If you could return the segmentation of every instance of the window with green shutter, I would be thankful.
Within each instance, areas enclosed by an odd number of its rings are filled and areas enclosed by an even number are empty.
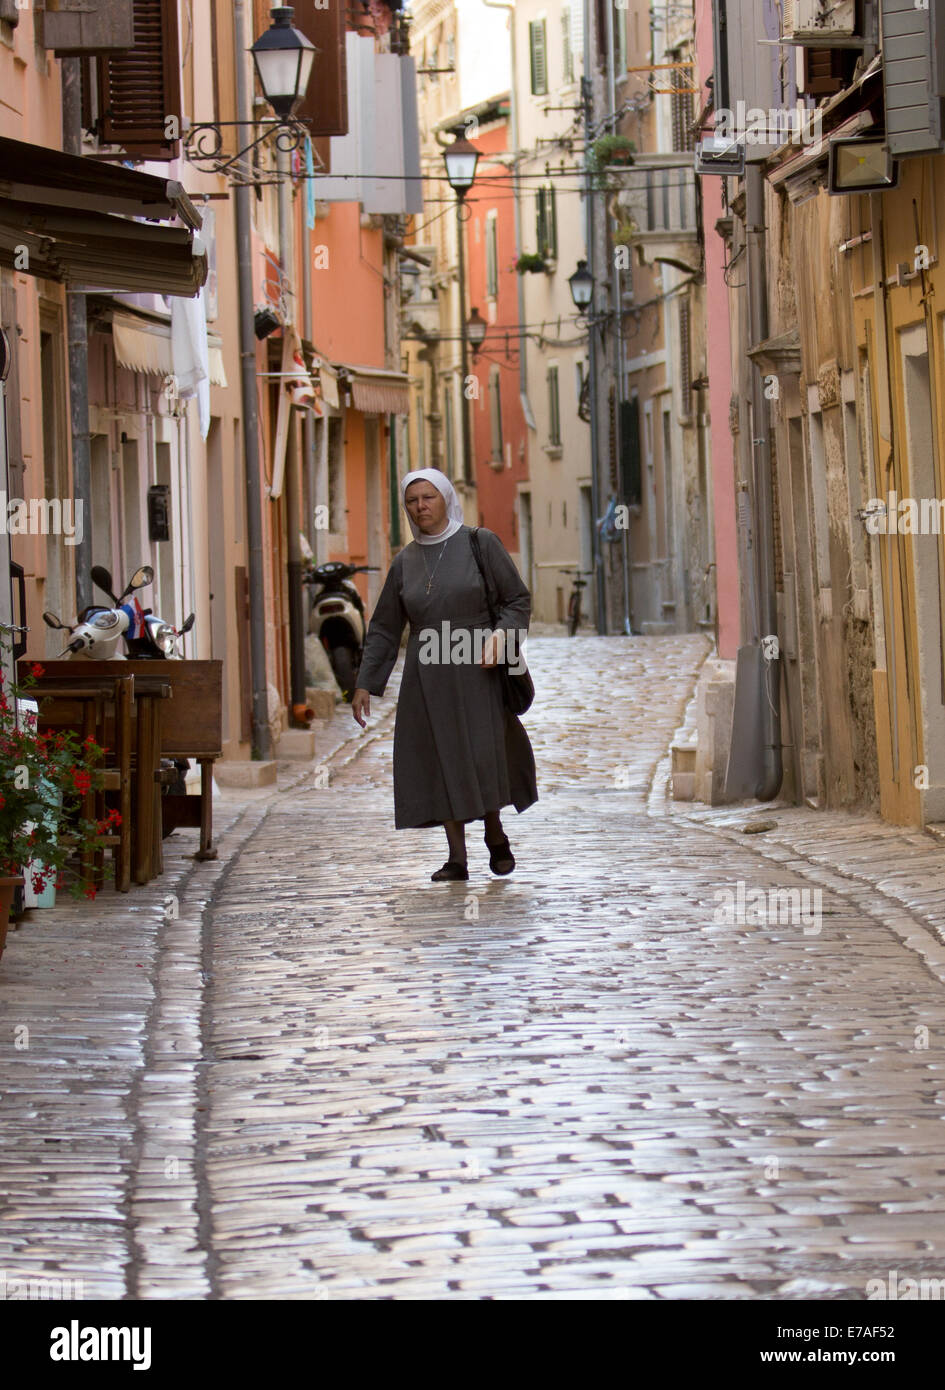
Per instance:
[[[639,399],[635,396],[630,400],[621,401],[619,406],[620,422],[620,476],[622,499],[628,505],[640,505],[642,499],[641,451],[639,411]]]
[[[557,256],[557,235],[555,189],[551,185],[537,189],[537,211],[536,226],[538,254],[545,255],[554,260]]]
[[[500,369],[494,365],[490,370],[489,387],[491,435],[491,456],[499,460],[502,456],[504,444],[503,439],[500,385]]]
[[[561,13],[562,37],[562,83],[567,84],[574,81],[574,56],[572,44],[572,6],[563,6]]]
[[[486,216],[486,292],[489,297],[493,298],[497,297],[498,287],[497,230],[497,210],[490,210]]]
[[[531,93],[537,95],[543,95],[548,93],[547,76],[546,20],[542,19],[529,22],[530,67],[531,75]]]
[[[558,369],[557,365],[548,367],[547,374],[549,417],[549,445],[556,447],[561,445]]]

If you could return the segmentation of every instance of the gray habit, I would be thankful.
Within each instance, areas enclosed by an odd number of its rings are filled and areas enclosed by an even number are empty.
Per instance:
[[[484,586],[471,548],[469,527],[463,526],[442,545],[420,546],[413,541],[395,556],[369,625],[356,685],[374,695],[382,695],[398,655],[403,626],[409,622],[410,629],[395,721],[393,761],[395,828],[436,826],[447,820],[471,821],[511,804],[521,813],[538,799],[533,751],[523,724],[505,709],[498,669],[441,659],[456,648],[458,630],[489,632],[491,627]],[[480,527],[478,537],[496,612],[496,628],[526,632],[530,617],[530,593],[497,535]],[[421,643],[421,629],[439,633],[439,661],[420,660],[433,652],[429,636]],[[448,624],[449,640],[443,641],[443,624]],[[428,574],[434,577],[427,595]],[[470,636],[472,655],[478,654]]]

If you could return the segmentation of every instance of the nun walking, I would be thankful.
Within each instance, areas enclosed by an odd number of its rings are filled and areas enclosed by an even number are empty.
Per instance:
[[[500,876],[512,873],[516,863],[501,821],[501,810],[512,804],[520,813],[538,800],[533,752],[525,728],[506,706],[499,662],[507,656],[512,671],[530,619],[530,594],[498,536],[482,527],[477,530],[481,559],[493,602],[495,624],[490,621],[488,597],[459,500],[447,476],[435,468],[409,472],[400,488],[414,540],[395,556],[370,622],[352,703],[353,718],[365,728],[372,695],[382,696],[397,659],[404,625],[410,628],[394,730],[393,773],[396,829],[444,826],[448,844],[448,860],[431,876],[434,881],[468,880],[465,825],[482,819],[491,870]]]

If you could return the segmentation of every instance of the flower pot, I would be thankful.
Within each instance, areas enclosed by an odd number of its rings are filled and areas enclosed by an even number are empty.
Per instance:
[[[2,956],[6,938],[9,915],[15,889],[24,885],[24,880],[22,876],[14,876],[10,877],[0,877],[0,956]]]

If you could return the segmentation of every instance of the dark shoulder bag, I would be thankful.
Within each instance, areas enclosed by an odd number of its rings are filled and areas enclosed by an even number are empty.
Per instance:
[[[533,681],[527,669],[518,674],[511,673],[507,664],[504,660],[498,667],[503,685],[503,696],[506,707],[512,714],[517,716],[527,711],[533,702],[535,691]],[[470,529],[470,541],[474,557],[483,581],[491,626],[495,630],[496,624],[496,611],[491,598],[489,585],[484,566],[476,527]]]

